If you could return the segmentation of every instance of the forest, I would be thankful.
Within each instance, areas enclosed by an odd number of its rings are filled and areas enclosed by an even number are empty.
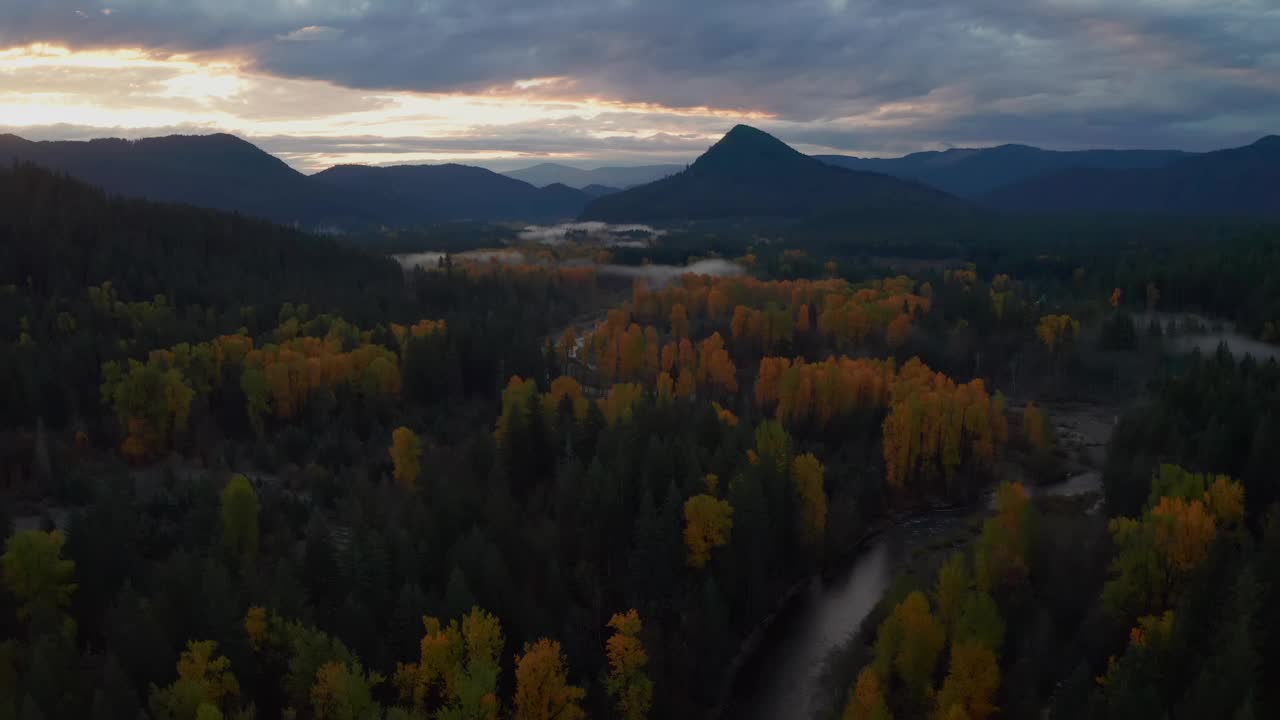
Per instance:
[[[1172,337],[1197,331],[1155,313],[1198,313],[1262,343],[1280,340],[1280,228],[1237,221],[1158,222],[951,218],[881,234],[867,217],[823,243],[816,227],[765,243],[769,227],[687,226],[656,246],[579,250],[633,266],[719,256],[738,270],[725,276],[685,274],[667,283],[609,275],[567,249],[537,250],[537,263],[455,260],[407,269],[381,253],[512,243],[509,231],[453,224],[431,233],[333,239],[221,212],[119,198],[27,164],[0,169],[0,536],[0,718],[38,718],[557,719],[725,717],[736,674],[798,590],[840,569],[887,528],[946,507],[967,513],[955,532],[912,557],[827,670],[824,718],[1275,718],[1280,710],[1280,509],[1280,369],[1273,358],[1174,350]],[[1089,464],[1054,414],[1068,401],[1115,408],[1095,491],[1070,498],[1041,491]]]

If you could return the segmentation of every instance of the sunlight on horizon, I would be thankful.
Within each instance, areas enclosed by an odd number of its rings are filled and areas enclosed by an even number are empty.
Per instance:
[[[360,139],[367,141],[354,148],[307,151],[287,149],[277,154],[301,169],[310,170],[338,163],[440,162],[528,157],[542,160],[573,159],[581,153],[566,149],[518,151],[507,148],[463,147],[434,150],[378,148],[375,141],[402,139],[464,143],[488,129],[593,121],[580,131],[585,138],[642,140],[663,134],[714,141],[719,132],[690,128],[690,121],[740,122],[772,118],[768,113],[705,107],[680,108],[575,95],[572,77],[527,78],[480,91],[440,93],[355,89],[320,80],[281,77],[261,72],[241,57],[159,53],[138,48],[78,50],[56,45],[34,44],[0,50],[0,117],[4,126],[21,129],[67,125],[112,134],[179,128],[187,132],[225,132],[253,137]]]

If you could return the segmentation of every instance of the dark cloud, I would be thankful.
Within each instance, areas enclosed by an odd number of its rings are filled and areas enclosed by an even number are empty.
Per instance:
[[[279,75],[324,79],[355,88],[478,92],[534,77],[567,76],[575,94],[680,107],[706,106],[766,111],[778,119],[764,124],[796,142],[842,150],[890,152],[948,145],[1015,141],[1055,147],[1175,146],[1202,149],[1245,142],[1280,127],[1280,7],[1272,0],[799,0],[312,0],[0,0],[0,44],[55,40],[81,45],[127,44],[186,51],[233,52],[253,58],[259,68]],[[559,139],[580,145],[591,140],[586,134],[566,130]],[[476,136],[506,148],[522,136],[512,131],[512,141]],[[544,147],[556,144],[544,128],[534,128]],[[622,156],[626,142],[607,142]]]

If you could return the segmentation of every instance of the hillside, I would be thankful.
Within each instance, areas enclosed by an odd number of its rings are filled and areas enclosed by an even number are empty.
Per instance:
[[[33,142],[11,135],[0,136],[0,160],[29,162],[70,175],[115,194],[238,212],[279,222],[309,225],[373,221],[359,203],[331,189],[314,183],[276,157],[233,135],[218,134],[202,136],[170,136],[133,140],[111,139]]]
[[[744,125],[736,126],[681,174],[594,200],[583,213],[582,219],[612,221],[661,221],[741,217],[796,218],[864,211],[940,211],[964,208],[963,202],[938,190],[879,174],[854,171],[830,165],[800,153],[767,133]]]
[[[526,182],[538,187],[559,183],[575,188],[584,189],[593,185],[623,189],[651,182],[674,174],[684,169],[683,165],[668,164],[637,166],[619,166],[601,167],[588,170],[555,163],[543,163],[531,167],[505,172],[506,176]]]
[[[0,135],[0,163],[27,162],[65,173],[117,195],[210,208],[311,228],[356,228],[384,225],[406,226],[445,221],[480,220],[552,220],[573,217],[584,207],[592,195],[561,185],[539,188],[482,168],[459,165],[428,165],[393,167],[341,166],[307,177],[274,156],[233,135],[217,134],[202,136],[170,136],[135,140],[105,139],[86,141],[33,142],[13,135]]]
[[[996,208],[1024,211],[1094,211],[1218,215],[1280,216],[1280,136],[1272,135],[1247,146],[1185,157],[1161,168],[1127,169],[1071,169],[1039,176],[1005,186],[985,195],[983,201]]]
[[[310,177],[317,183],[361,198],[370,214],[388,224],[411,225],[429,222],[467,220],[517,220],[546,221],[573,217],[584,208],[591,197],[584,192],[559,184],[536,188],[529,184],[482,168],[455,164],[378,167],[353,165],[335,166]]]
[[[839,155],[814,156],[826,163],[854,170],[876,172],[921,182],[964,198],[975,198],[1010,183],[1046,173],[1075,168],[1126,169],[1163,167],[1179,159],[1189,157],[1191,153],[1168,150],[1112,150],[1052,151],[1024,145],[1008,144],[990,148],[958,148],[941,151],[918,152],[899,158],[863,158]]]
[[[281,304],[303,296],[318,308],[345,308],[352,316],[383,316],[399,296],[401,273],[396,263],[280,225],[211,210],[113,197],[85,183],[26,164],[0,167],[0,285],[22,285],[37,297],[82,296],[86,287],[112,281],[120,290],[122,299],[144,300],[161,293],[186,303],[215,308]]]

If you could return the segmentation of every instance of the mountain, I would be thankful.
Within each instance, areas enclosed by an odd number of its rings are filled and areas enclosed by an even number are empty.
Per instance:
[[[379,225],[407,225],[464,220],[552,220],[575,217],[594,195],[559,184],[541,188],[481,168],[458,165],[380,167],[340,166],[308,177],[250,143],[230,134],[172,136],[132,140],[112,139],[34,142],[12,135],[0,135],[0,163],[27,162],[68,174],[117,195],[224,210],[298,226],[355,228]]]
[[[555,163],[543,163],[535,166],[503,173],[508,176],[540,187],[556,183],[564,184],[574,188],[585,189],[589,186],[596,185],[613,188],[626,188],[651,182],[674,174],[684,169],[684,165],[611,166],[587,170]]]
[[[397,263],[323,237],[263,220],[208,209],[108,195],[100,188],[28,163],[14,165],[0,164],[0,286],[17,283],[34,297],[82,297],[87,286],[114,281],[122,300],[150,299],[158,294],[196,306],[225,309],[245,305],[270,306],[305,298],[316,308],[344,308],[349,317],[369,323],[383,318],[402,302],[401,271]],[[190,321],[174,319],[168,333]]]
[[[607,186],[598,184],[591,184],[581,188],[582,191],[593,198],[615,193],[620,191],[620,188]]]
[[[962,148],[915,153],[899,158],[865,158],[837,155],[814,156],[827,163],[850,169],[877,172],[925,183],[961,197],[975,198],[1010,183],[1051,172],[1076,168],[1131,169],[1164,167],[1177,160],[1190,157],[1191,153],[1169,150],[1111,150],[1053,151],[1022,145],[1009,144],[991,148],[973,149]]]
[[[68,174],[119,195],[233,211],[286,223],[354,222],[372,220],[333,189],[320,187],[282,161],[243,140],[226,133],[200,136],[170,136],[134,140],[110,139],[34,142],[12,135],[0,135],[0,162],[25,161]]]
[[[1049,173],[1010,184],[985,195],[982,200],[989,205],[1003,209],[1029,211],[1064,211],[1073,210],[1211,215],[1239,215],[1280,216],[1280,136],[1271,135],[1247,146],[1185,157],[1163,167],[1118,169],[1082,168]]]
[[[541,188],[482,168],[455,164],[377,167],[354,165],[335,166],[311,176],[312,180],[323,186],[349,193],[360,200],[370,212],[385,224],[410,225],[428,222],[467,220],[518,220],[545,221],[575,217],[591,199],[588,194],[562,184],[555,184]]]
[[[736,126],[682,173],[594,200],[583,213],[582,219],[613,221],[656,221],[745,217],[797,218],[881,210],[917,212],[966,208],[962,201],[932,188],[880,174],[843,169],[802,154],[767,133],[745,125]]]

